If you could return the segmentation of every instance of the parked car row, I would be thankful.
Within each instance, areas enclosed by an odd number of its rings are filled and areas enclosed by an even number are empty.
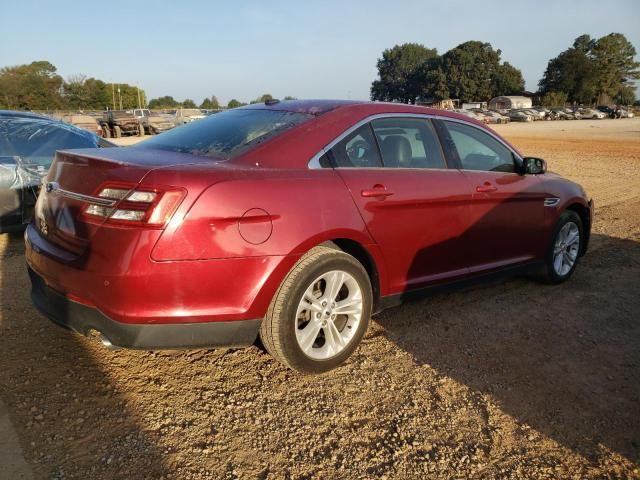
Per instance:
[[[577,108],[551,108],[541,107],[487,110],[478,108],[470,109],[457,109],[453,111],[487,124],[491,123],[495,124],[506,123],[510,121],[529,122],[543,120],[569,120],[592,119],[619,118],[631,118],[634,116],[633,112],[619,108],[615,108],[606,106],[601,106],[596,109],[583,107]]]

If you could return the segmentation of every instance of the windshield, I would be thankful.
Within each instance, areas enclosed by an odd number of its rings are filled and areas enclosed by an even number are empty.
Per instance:
[[[197,122],[191,123],[169,131],[141,143],[133,148],[149,148],[208,156],[225,159],[233,158],[253,147],[313,117],[313,115],[293,112],[257,109],[234,109],[211,116]]]

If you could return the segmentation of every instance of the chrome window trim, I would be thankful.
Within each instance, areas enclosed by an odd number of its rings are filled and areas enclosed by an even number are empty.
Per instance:
[[[359,128],[368,123],[378,119],[391,118],[413,118],[438,120],[455,122],[472,127],[488,135],[496,140],[510,151],[516,159],[522,161],[522,157],[510,146],[493,132],[471,123],[464,120],[439,115],[427,114],[405,113],[384,113],[371,115],[361,120],[353,125],[336,137],[311,158],[308,163],[308,169],[320,169],[327,168],[320,165],[320,158],[324,155],[339,142]],[[335,169],[360,169],[363,167],[335,167]],[[415,170],[433,170],[426,168],[415,168]],[[374,168],[378,170],[386,167],[367,167]],[[393,170],[398,170],[398,167],[387,168]],[[405,168],[400,169],[407,170]]]

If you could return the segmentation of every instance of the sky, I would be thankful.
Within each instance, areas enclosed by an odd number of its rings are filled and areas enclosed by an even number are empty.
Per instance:
[[[268,92],[275,97],[368,99],[371,82],[377,77],[376,63],[383,50],[407,42],[421,43],[442,53],[468,40],[483,41],[502,51],[502,59],[522,70],[527,90],[535,90],[549,59],[568,48],[576,37],[585,33],[597,38],[612,32],[622,32],[640,52],[640,0],[350,0],[196,1],[70,1],[0,0],[0,67],[47,60],[54,64],[63,77],[80,74],[110,82],[136,84],[145,90],[148,98],[170,95],[179,100],[190,98],[200,103],[203,98],[214,95],[225,104],[233,97],[246,102]]]

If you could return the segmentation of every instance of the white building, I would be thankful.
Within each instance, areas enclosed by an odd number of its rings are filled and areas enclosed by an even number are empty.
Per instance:
[[[495,110],[498,109],[529,108],[533,107],[531,98],[522,96],[501,96],[493,98],[489,102],[489,109]]]

